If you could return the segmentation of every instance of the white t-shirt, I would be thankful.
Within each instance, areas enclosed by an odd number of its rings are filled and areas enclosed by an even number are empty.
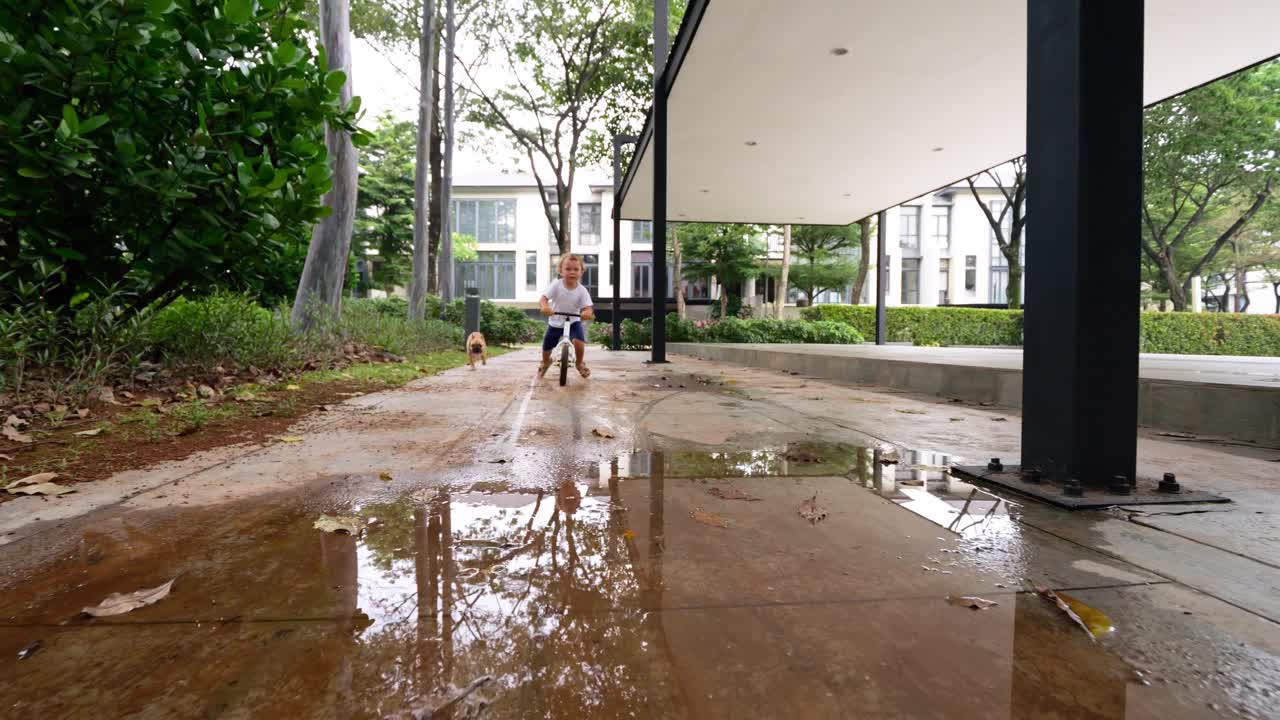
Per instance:
[[[553,311],[580,314],[583,308],[592,306],[592,300],[588,291],[581,283],[574,289],[565,288],[561,279],[555,279],[547,288],[543,294],[548,300]],[[560,328],[564,326],[566,319],[562,316],[552,315],[548,320],[548,324],[553,327]]]

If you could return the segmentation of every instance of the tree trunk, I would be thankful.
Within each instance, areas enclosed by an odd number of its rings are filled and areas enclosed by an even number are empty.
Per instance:
[[[1247,271],[1239,265],[1239,251],[1238,244],[1233,241],[1233,253],[1236,260],[1236,264],[1234,278],[1237,296],[1234,311],[1241,313],[1246,311],[1249,304],[1249,300],[1247,290]]]
[[[1185,284],[1178,281],[1176,271],[1173,265],[1171,256],[1166,251],[1157,256],[1156,261],[1169,292],[1169,298],[1175,312],[1186,312],[1188,303],[1188,298],[1190,294],[1191,276],[1188,277]]]
[[[434,120],[432,124],[430,141],[431,191],[428,240],[429,248],[429,293],[439,294],[439,253],[442,234],[443,178],[443,141],[441,104],[442,100],[439,58],[442,44],[438,37],[435,46],[435,71],[433,75],[433,108]]]
[[[672,242],[674,266],[673,285],[675,289],[678,319],[687,320],[687,310],[685,300],[685,292],[682,274],[682,250],[677,228],[672,229]]]
[[[442,187],[443,191],[441,252],[439,253],[440,293],[442,304],[446,305],[453,300],[458,289],[453,287],[454,282],[452,240],[452,175],[453,151],[455,144],[454,91],[453,72],[455,59],[456,37],[455,7],[454,0],[446,0],[445,52],[444,99],[444,125],[443,170]]]
[[[870,218],[864,218],[858,222],[860,229],[860,254],[857,273],[850,297],[851,304],[859,305],[869,268],[871,245]]]
[[[781,270],[775,296],[775,315],[776,319],[782,319],[788,291],[788,278],[790,266],[791,246],[791,224],[784,225],[783,256]]]
[[[424,319],[425,307],[424,301],[430,287],[430,252],[428,235],[429,147],[435,124],[433,115],[434,61],[435,32],[434,28],[435,0],[422,0],[421,36],[419,41],[420,89],[415,167],[412,275],[410,279],[408,314],[410,320]]]
[[[1008,284],[1006,290],[1006,295],[1008,308],[1012,310],[1021,309],[1022,305],[1022,279],[1024,271],[1020,263],[1010,262],[1008,272]]]
[[[719,284],[720,299],[720,319],[723,320],[727,318],[727,310],[728,288],[724,283]]]
[[[333,211],[315,226],[295,300],[291,319],[294,327],[303,330],[311,328],[317,319],[316,310],[327,310],[335,315],[341,311],[341,297],[346,274],[356,205],[357,177],[357,153],[348,132],[328,126],[326,130],[326,145],[331,162],[333,184],[323,203]],[[340,92],[340,102],[345,107],[352,98],[349,0],[320,0],[320,32],[330,71],[341,70],[348,78]]]
[[[1280,314],[1280,282],[1273,282],[1273,294],[1275,295],[1276,303],[1276,314]]]

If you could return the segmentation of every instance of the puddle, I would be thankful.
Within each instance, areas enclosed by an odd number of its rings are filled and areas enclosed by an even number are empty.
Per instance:
[[[21,716],[85,716],[107,707],[122,715],[186,716],[393,717],[484,676],[494,679],[465,701],[493,718],[842,717],[888,715],[914,717],[1124,717],[1129,714],[1184,715],[1184,699],[1148,686],[1109,650],[1087,638],[1042,601],[997,582],[1050,567],[1057,586],[1088,586],[1109,568],[1076,563],[1079,550],[1037,546],[1009,516],[1008,502],[947,476],[945,455],[899,450],[896,465],[882,449],[798,441],[754,450],[638,452],[596,464],[531,453],[460,470],[443,486],[364,501],[350,488],[330,496],[282,496],[266,503],[118,517],[87,530],[78,551],[6,590],[0,602],[0,666],[11,680],[0,685],[0,707]],[[75,612],[112,592],[134,590],[177,575],[170,598],[108,622],[74,619]],[[359,537],[322,534],[309,526],[320,511],[359,516],[367,527]],[[999,604],[981,612],[947,605],[947,594],[978,594]],[[799,517],[795,509],[813,495],[830,515],[816,524]],[[35,639],[43,644],[28,660],[14,658]],[[723,527],[699,522],[696,512],[723,518]]]

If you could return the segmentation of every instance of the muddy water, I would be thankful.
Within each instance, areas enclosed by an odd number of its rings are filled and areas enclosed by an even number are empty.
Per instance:
[[[9,568],[0,605],[0,717],[384,717],[440,705],[477,680],[484,685],[436,716],[515,718],[746,717],[1077,718],[1196,717],[1263,706],[1260,691],[1219,708],[1174,686],[1155,684],[1034,595],[1018,592],[1023,577],[1059,588],[1139,587],[1162,579],[1019,526],[1007,501],[951,479],[943,468],[949,459],[925,453],[814,443],[793,443],[751,450],[642,452],[584,465],[552,455],[526,455],[465,468],[441,486],[405,491],[378,490],[377,478],[335,477],[303,494],[182,512],[118,514],[97,518],[51,562]],[[157,585],[175,576],[174,593],[152,606],[113,618],[86,620],[76,614],[109,594]],[[321,511],[358,516],[366,527],[359,536],[323,534],[310,526]],[[999,604],[982,612],[949,605],[947,595],[977,595]],[[827,514],[815,524],[797,511],[808,500]],[[40,648],[23,661],[16,654],[38,640]]]

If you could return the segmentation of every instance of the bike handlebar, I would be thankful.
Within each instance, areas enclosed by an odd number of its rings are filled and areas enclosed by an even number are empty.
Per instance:
[[[581,318],[581,315],[577,313],[559,312],[557,311],[552,313],[553,316],[558,315],[570,317],[576,317]]]

